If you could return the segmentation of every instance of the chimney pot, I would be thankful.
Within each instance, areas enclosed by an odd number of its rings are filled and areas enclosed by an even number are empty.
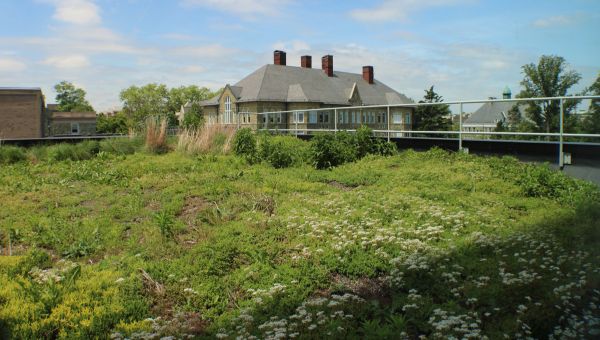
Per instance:
[[[374,82],[374,71],[373,66],[363,66],[363,79],[369,83],[369,84],[373,84]]]
[[[274,64],[276,65],[280,65],[285,66],[286,64],[286,54],[284,51],[276,50],[274,52]]]
[[[322,57],[322,67],[323,71],[327,74],[328,77],[333,77],[333,56],[331,55],[326,55]]]
[[[309,55],[305,55],[301,57],[301,67],[304,68],[312,68],[312,57]]]

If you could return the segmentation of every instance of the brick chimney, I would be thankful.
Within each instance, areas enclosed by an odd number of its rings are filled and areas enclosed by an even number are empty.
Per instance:
[[[312,68],[312,57],[309,55],[303,55],[305,56],[301,56],[301,67],[304,68]]]
[[[369,84],[373,84],[374,82],[374,71],[373,66],[363,66],[363,79],[369,83]]]
[[[331,55],[326,55],[322,57],[322,70],[326,73],[328,77],[332,77],[333,75],[333,56]]]
[[[274,52],[274,64],[276,65],[280,65],[285,66],[286,64],[286,54],[284,51],[276,50]]]

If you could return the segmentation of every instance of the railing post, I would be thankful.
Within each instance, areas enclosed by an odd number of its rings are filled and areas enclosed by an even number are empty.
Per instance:
[[[564,162],[563,143],[564,123],[564,113],[563,98],[561,98],[560,101],[560,116],[559,120],[560,124],[559,148],[559,167],[562,169],[564,166]]]
[[[338,113],[336,108],[334,108],[334,133],[337,134],[337,127],[338,117]]]
[[[463,107],[463,103],[460,103],[459,106],[459,151],[462,151],[462,125]]]
[[[294,118],[295,124],[295,134],[297,138],[298,135],[298,111],[294,111],[295,119]]]
[[[390,126],[391,128],[390,121],[390,106],[387,106],[387,115],[386,119],[387,123],[387,141],[390,142]]]

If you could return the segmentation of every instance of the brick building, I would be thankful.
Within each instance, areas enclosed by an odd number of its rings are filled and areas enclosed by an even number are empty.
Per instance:
[[[300,67],[288,66],[286,62],[286,53],[282,51],[274,51],[274,63],[263,66],[234,85],[227,84],[220,95],[201,103],[205,120],[209,124],[233,124],[255,128],[265,126],[284,129],[294,127],[301,129],[332,128],[335,122],[334,110],[316,111],[313,109],[360,106],[406,104],[413,104],[412,100],[375,79],[373,66],[364,66],[361,73],[349,73],[334,70],[333,56],[327,55],[321,58],[321,69],[312,69],[312,56],[301,56]],[[387,108],[357,108],[337,110],[337,128],[342,129],[354,129],[364,124],[374,129],[387,129],[389,123],[391,128],[399,130],[410,130],[412,126],[413,107],[397,107],[391,108],[388,115]],[[259,112],[293,111],[267,115],[258,115]]]
[[[57,112],[57,104],[50,104],[46,107],[43,94],[40,88],[0,88],[0,139],[27,139],[71,135],[94,135],[96,131],[96,112]]]
[[[46,123],[44,120],[44,114],[45,106],[43,94],[40,88],[0,88],[0,139],[39,138],[44,137],[44,127]]]

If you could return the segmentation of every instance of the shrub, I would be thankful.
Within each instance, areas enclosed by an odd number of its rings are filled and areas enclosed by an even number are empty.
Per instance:
[[[8,146],[0,146],[0,164],[10,164],[22,161],[26,159],[26,154],[23,148],[14,146]]]
[[[351,151],[347,150],[351,146],[347,145],[348,139],[342,139],[331,134],[318,134],[313,137],[311,145],[311,152],[314,166],[318,169],[326,169],[340,165],[346,162],[347,158]]]
[[[244,157],[249,163],[253,163],[257,158],[257,142],[255,137],[251,129],[247,128],[242,128],[236,132],[233,141],[233,150],[236,155]]]
[[[375,144],[371,129],[368,127],[363,125],[356,130],[355,139],[356,137],[357,158],[359,159],[364,157],[368,154],[372,154],[375,153]]]
[[[271,136],[267,134],[261,134],[259,137],[257,156],[258,160],[265,161],[276,168],[283,168],[295,165],[299,165],[305,163],[309,163],[310,159],[310,151],[309,144],[293,136]]]
[[[72,144],[68,144],[64,143],[53,145],[47,148],[47,154],[48,160],[53,161],[63,161],[67,160],[76,161],[90,159],[96,155],[99,151],[100,147],[98,141],[85,141],[80,143]]]
[[[167,119],[164,117],[147,117],[145,124],[145,142],[146,150],[153,153],[162,153],[168,151],[167,138]]]
[[[374,144],[374,153],[377,154],[384,156],[392,156],[396,154],[398,152],[396,144],[391,142],[385,141],[382,139],[376,139],[375,143]]]
[[[100,151],[105,152],[110,154],[125,155],[131,154],[135,153],[140,146],[140,140],[136,138],[109,138],[101,141],[99,145]]]

